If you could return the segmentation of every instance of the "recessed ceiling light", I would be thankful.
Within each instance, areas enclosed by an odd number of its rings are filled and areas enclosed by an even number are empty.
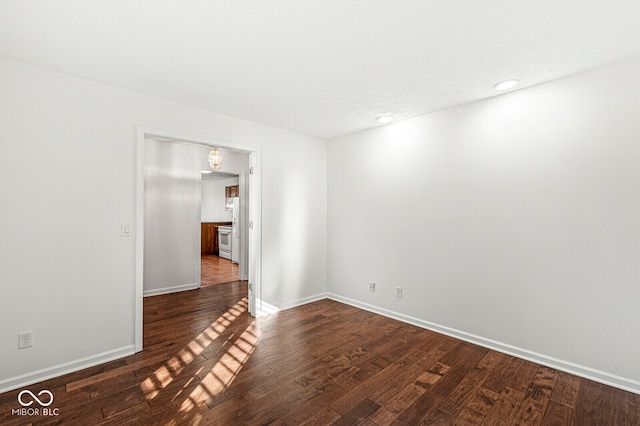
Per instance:
[[[214,172],[211,170],[207,170],[201,169],[201,174],[209,174]]]
[[[384,116],[379,116],[377,119],[377,121],[384,124],[389,123],[395,120],[395,117],[387,115],[382,115]]]
[[[519,80],[515,79],[510,79],[512,80],[507,80],[496,84],[494,85],[494,89],[499,90],[506,90],[511,88],[515,86],[519,83]]]

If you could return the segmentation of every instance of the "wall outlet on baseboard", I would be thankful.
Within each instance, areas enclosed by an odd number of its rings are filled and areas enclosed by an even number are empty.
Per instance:
[[[18,349],[22,349],[27,348],[32,346],[32,331],[26,331],[28,332],[23,332],[18,334]]]
[[[375,282],[371,282],[370,284],[369,282],[369,291],[371,292],[375,292],[375,286],[376,286]]]
[[[402,287],[396,287],[396,297],[399,298],[403,298],[403,291]]]

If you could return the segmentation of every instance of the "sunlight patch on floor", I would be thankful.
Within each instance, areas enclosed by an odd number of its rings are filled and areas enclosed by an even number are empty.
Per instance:
[[[187,366],[220,336],[232,322],[248,309],[248,299],[245,297],[228,310],[192,341],[175,356],[169,360],[141,383],[140,387],[146,396],[147,400],[152,400],[159,394],[162,389],[169,385],[180,372]]]
[[[202,406],[209,399],[222,393],[233,381],[247,361],[256,347],[261,333],[256,327],[254,320],[235,341],[229,349],[222,355],[220,359],[188,397],[182,404],[180,408],[180,412],[187,412],[198,406]]]

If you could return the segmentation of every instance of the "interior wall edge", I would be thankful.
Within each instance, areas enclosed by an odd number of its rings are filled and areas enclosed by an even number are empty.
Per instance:
[[[47,380],[112,361],[131,355],[135,354],[135,347],[133,344],[123,347],[71,361],[38,370],[21,375],[5,379],[0,382],[0,393],[7,392]]]
[[[328,293],[328,299],[352,306],[409,324],[445,335],[470,343],[542,365],[600,383],[640,395],[640,382],[603,371],[556,358],[550,356],[514,346],[427,321],[423,320],[352,299],[333,293]]]
[[[277,311],[282,311],[294,308],[301,306],[318,301],[323,300],[328,298],[328,293],[320,293],[315,295],[314,295],[293,301],[284,303],[274,306]]]
[[[328,299],[328,293],[323,292],[318,294],[306,297],[289,302],[284,303],[276,305],[271,304],[263,300],[257,302],[260,307],[258,316],[264,316],[277,313],[283,311],[301,306],[318,301]]]
[[[273,314],[280,312],[280,309],[276,306],[269,303],[264,300],[256,300],[256,304],[258,307],[256,316],[261,317]]]
[[[162,288],[146,290],[143,293],[143,297],[147,297],[166,294],[197,289],[200,288],[199,283],[193,283],[189,284]]]

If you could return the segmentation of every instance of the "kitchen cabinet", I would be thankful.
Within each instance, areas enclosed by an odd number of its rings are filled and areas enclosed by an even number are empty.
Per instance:
[[[238,197],[239,197],[239,185],[235,185],[233,186],[229,186],[225,187],[225,210],[228,211],[232,211],[233,203],[232,199]]]
[[[218,229],[216,229],[220,226],[231,226],[231,222],[206,222],[201,224],[201,255],[219,255]]]

